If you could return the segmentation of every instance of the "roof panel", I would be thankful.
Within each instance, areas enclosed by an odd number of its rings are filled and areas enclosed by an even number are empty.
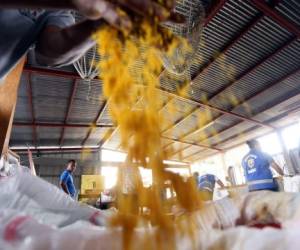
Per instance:
[[[35,120],[42,121],[63,122],[64,120],[69,97],[71,92],[73,80],[72,79],[60,77],[52,76],[48,76],[36,74],[31,74],[32,92],[33,104],[34,106]]]
[[[38,127],[36,128],[37,138],[37,145],[40,146],[58,146],[60,137],[61,136],[62,128],[52,128],[46,127],[48,128],[42,127]]]
[[[85,144],[85,145],[90,146],[95,146],[103,139],[107,132],[108,132],[109,128],[95,128],[91,134],[90,135],[88,139]]]
[[[85,138],[89,130],[89,128],[66,128],[64,133],[65,133],[64,137],[64,141],[63,146],[80,146],[83,141]]]
[[[102,90],[102,83],[98,80],[87,81],[83,80],[79,80],[78,83],[77,89],[71,110],[69,118],[69,122],[84,123],[93,123],[100,109],[104,103],[104,100]]]
[[[276,9],[283,17],[291,22],[296,24],[296,25],[300,26],[300,6],[299,1],[295,0],[282,0],[276,7]]]

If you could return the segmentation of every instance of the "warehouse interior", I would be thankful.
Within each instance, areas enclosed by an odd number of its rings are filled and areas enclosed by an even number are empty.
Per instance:
[[[155,88],[163,103],[158,113],[166,119],[161,128],[161,138],[162,148],[170,153],[164,160],[165,169],[186,178],[191,177],[196,171],[200,176],[208,174],[214,175],[224,183],[224,187],[214,189],[213,200],[206,205],[215,207],[216,212],[223,208],[223,216],[229,216],[228,200],[234,194],[238,196],[249,194],[242,162],[249,150],[245,142],[255,139],[260,142],[263,151],[269,154],[284,172],[283,176],[274,175],[280,186],[280,193],[289,193],[292,201],[277,196],[272,200],[280,202],[291,202],[280,206],[272,216],[278,215],[277,222],[285,226],[282,218],[299,219],[289,211],[284,215],[280,214],[284,209],[292,205],[295,212],[299,208],[296,201],[300,190],[300,12],[300,3],[296,0],[216,0],[211,2],[202,23],[201,44],[191,64],[188,95],[179,95],[178,89],[186,80],[164,69],[159,76],[160,85]],[[41,66],[35,59],[33,51],[29,52],[21,75],[9,144],[9,149],[13,157],[17,158],[21,166],[30,166],[33,160],[36,175],[40,178],[60,189],[60,177],[70,159],[77,161],[77,167],[73,176],[79,202],[95,206],[117,183],[119,169],[126,160],[126,151],[122,146],[120,128],[111,116],[109,103],[105,96],[101,72],[92,72],[94,79],[89,79],[85,74],[91,74],[92,67],[87,63],[92,59],[101,60],[92,48],[77,62],[68,66],[58,67]],[[146,187],[152,187],[152,170],[139,167],[142,180]],[[255,198],[251,204],[256,204],[261,199],[268,199],[268,194],[263,193]],[[200,1],[177,1],[183,5],[197,7],[193,5]],[[111,249],[100,245],[90,248],[86,245],[77,249]],[[198,243],[197,249],[209,249],[209,244]],[[179,12],[183,13],[190,11],[188,7],[178,6]],[[278,249],[296,249],[282,243]],[[187,246],[176,245],[174,249],[193,249]],[[143,106],[143,99],[136,102],[136,108]],[[233,249],[235,242],[230,245],[219,249]],[[172,190],[167,193],[168,199],[174,195]],[[245,242],[239,249],[249,249]],[[106,235],[98,239],[113,239]],[[18,247],[10,249],[22,249],[22,241]],[[237,239],[248,241],[240,235]],[[49,249],[57,249],[49,243]],[[81,18],[74,13],[76,20]],[[199,122],[202,117],[206,118]]]

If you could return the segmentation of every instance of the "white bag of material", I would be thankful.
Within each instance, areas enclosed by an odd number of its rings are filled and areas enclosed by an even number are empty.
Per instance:
[[[197,214],[197,219],[199,226],[200,230],[208,231],[214,228],[217,229],[222,229],[232,227],[234,226],[236,221],[240,216],[240,210],[238,206],[234,203],[232,199],[225,197],[225,198],[212,202],[207,203],[203,205],[203,206]]]
[[[252,192],[244,196],[239,199],[234,200],[236,205],[239,209],[244,219],[251,220],[255,215],[260,213],[266,207],[269,213],[273,215],[276,220],[281,223],[292,220],[300,220],[300,195],[295,193],[280,192],[262,191],[258,191],[256,192]]]
[[[16,168],[15,174],[9,176],[0,178],[0,211],[7,209],[11,209],[21,211],[26,214],[45,224],[59,226],[59,227],[71,224],[78,220],[87,220],[99,225],[105,225],[107,218],[113,213],[109,210],[101,211],[85,205],[81,205],[72,199],[62,191],[55,186],[45,181],[38,177],[32,175],[26,171],[24,171],[20,168]]]
[[[24,240],[26,237],[34,235],[48,234],[52,232],[54,228],[48,225],[42,224],[36,221],[36,220],[29,216],[16,210],[7,209],[0,212],[0,239],[9,242],[14,242]]]
[[[299,192],[300,190],[300,177],[298,174],[297,176],[289,177],[284,177],[283,183],[284,187],[284,190],[287,192]]]
[[[228,229],[223,231],[219,230],[213,230],[205,232],[199,230],[196,234],[195,243],[186,235],[177,234],[175,238],[176,242],[175,249],[182,250],[188,250],[192,249],[207,250],[217,249],[228,250],[264,250],[268,249],[273,250],[297,250],[300,243],[300,229],[298,225],[298,228],[280,230],[271,228],[259,229],[243,227],[239,227]],[[11,244],[5,244],[10,247],[9,250],[62,250],[119,250],[123,249],[122,233],[121,229],[97,228],[78,224],[77,226],[70,226],[66,229],[55,229],[49,232],[44,232],[28,236],[23,240],[19,240]],[[155,227],[147,231],[144,229],[137,229],[134,233],[131,249],[135,250],[144,249],[146,245],[148,250],[158,249],[157,241],[154,235]],[[168,244],[166,239],[162,244]],[[161,249],[167,249],[162,246]],[[144,236],[148,232],[147,237]]]

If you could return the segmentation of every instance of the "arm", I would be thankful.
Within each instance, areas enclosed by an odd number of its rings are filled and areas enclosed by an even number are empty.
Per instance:
[[[74,9],[79,11],[89,19],[88,20],[64,29],[54,26],[49,26],[44,29],[38,39],[36,50],[37,60],[40,64],[52,66],[61,65],[66,63],[70,64],[78,59],[95,44],[90,37],[100,27],[105,24],[111,25],[119,29],[130,30],[131,26],[131,20],[127,14],[120,15],[118,9],[128,9],[137,15],[152,18],[158,18],[159,21],[172,20],[182,22],[182,18],[176,15],[170,14],[174,1],[168,0],[164,6],[158,4],[151,0],[117,0],[113,3],[103,0],[61,0],[57,1],[49,0],[2,0],[0,3],[0,8],[33,8],[56,9]]]
[[[70,195],[69,191],[66,184],[68,178],[68,174],[65,172],[64,171],[60,177],[60,181],[59,183],[61,187],[66,194]]]
[[[67,187],[64,182],[60,181],[60,185],[63,190],[66,194],[70,195],[69,191],[68,191]]]
[[[105,22],[101,19],[97,21],[88,20],[63,29],[56,26],[47,26],[43,31],[39,37],[37,42],[36,49],[36,58],[39,63],[43,65],[51,65],[55,66],[67,63],[69,64],[74,62],[78,59],[96,43],[89,37]]]
[[[126,13],[126,9],[131,11],[136,14],[153,18],[158,18],[159,21],[173,20],[179,22],[184,21],[182,16],[174,15],[171,11],[175,4],[175,0],[166,0],[164,5],[159,4],[152,0],[117,0],[113,1],[101,0],[0,0],[0,8],[31,8],[54,9],[73,9],[79,11],[89,19],[98,20],[96,19],[103,18],[111,25],[121,27],[126,22],[130,21]],[[125,13],[120,14],[120,9],[125,10]]]
[[[272,159],[271,163],[271,167],[280,175],[283,176],[284,175],[283,171],[277,163]]]
[[[218,185],[222,188],[225,188],[225,186],[223,182],[219,179],[216,180],[216,181]]]
[[[47,8],[62,8],[69,9],[73,7],[74,9],[74,5],[72,5],[72,1],[66,0],[55,1],[47,0],[1,0],[0,4],[0,8]]]

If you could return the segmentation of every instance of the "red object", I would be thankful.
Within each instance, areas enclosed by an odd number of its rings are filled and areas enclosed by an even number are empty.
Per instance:
[[[29,219],[29,217],[27,216],[21,216],[12,220],[6,227],[4,231],[4,239],[8,241],[12,241],[16,239],[17,237],[17,227],[21,225],[25,220]]]
[[[96,211],[90,218],[89,221],[94,224],[96,225],[97,224],[96,221],[96,217],[100,215],[101,214],[100,211]]]
[[[280,223],[273,222],[275,223],[266,223],[268,224],[262,223],[256,223],[249,225],[248,226],[248,227],[255,228],[264,229],[262,228],[268,227],[280,229],[282,229],[282,227]]]

